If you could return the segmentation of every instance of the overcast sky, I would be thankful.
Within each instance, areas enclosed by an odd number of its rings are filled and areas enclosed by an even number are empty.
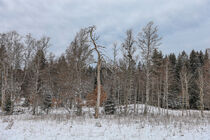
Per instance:
[[[50,50],[57,55],[63,53],[72,40],[76,33],[80,28],[87,27],[91,25],[97,25],[97,32],[100,36],[101,44],[110,48],[113,42],[118,42],[119,46],[124,39],[126,30],[131,28],[134,30],[135,36],[142,28],[142,27],[150,21],[154,21],[159,27],[159,33],[163,38],[160,48],[164,53],[176,52],[176,54],[184,50],[188,52],[193,49],[198,50],[203,50],[210,47],[210,0],[0,0],[0,32],[6,32],[15,30],[19,33],[24,35],[31,32],[34,37],[38,38],[44,35],[51,37],[51,46]],[[107,52],[108,54],[110,49],[109,48]]]

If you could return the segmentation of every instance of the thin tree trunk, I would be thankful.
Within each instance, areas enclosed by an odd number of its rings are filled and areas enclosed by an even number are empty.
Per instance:
[[[182,117],[184,114],[184,107],[185,93],[184,84],[182,75],[180,73],[181,82],[182,96]]]
[[[6,91],[8,87],[7,83],[8,71],[7,67],[6,67],[4,63],[3,68],[3,72],[4,70],[3,75],[3,79],[2,84],[3,82],[2,91],[2,101],[1,103],[2,109],[3,112],[5,108],[6,96]]]
[[[150,86],[149,83],[149,70],[147,67],[146,74],[146,99],[145,103],[144,114],[147,114],[148,110],[149,94],[150,89],[149,86]]]
[[[136,111],[136,102],[137,96],[136,98],[137,92],[136,93],[137,90],[135,88],[134,97],[134,114]]]
[[[165,89],[165,93],[166,95],[165,94],[166,98],[166,103],[167,115],[168,117],[168,84],[169,86],[168,79],[168,62],[167,60],[166,69],[166,75],[165,84],[166,82]]]
[[[158,93],[158,111],[160,115],[160,100],[161,86],[161,77],[158,85],[157,83],[158,89],[157,87]]]
[[[201,116],[204,117],[204,113],[203,112],[204,108],[203,97],[204,96],[203,92],[204,86],[204,81],[203,74],[200,69],[199,74],[199,82],[198,80],[199,84],[198,82],[200,91],[199,94],[200,92],[199,98],[200,96],[200,108]]]
[[[99,56],[98,60],[97,71],[97,102],[96,107],[95,118],[98,118],[99,114],[100,101],[101,89],[100,73],[101,65],[101,60]]]
[[[188,88],[189,88],[188,84],[189,86],[188,81],[189,83],[188,78],[186,73],[184,74],[185,82],[185,96],[186,110],[187,114],[190,115],[189,104],[189,95]]]

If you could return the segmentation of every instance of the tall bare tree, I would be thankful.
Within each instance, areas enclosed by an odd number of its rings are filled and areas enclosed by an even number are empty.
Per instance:
[[[70,71],[73,75],[69,74],[72,76],[70,77],[74,77],[72,85],[74,85],[72,88],[72,89],[74,93],[73,97],[77,108],[77,114],[80,115],[82,114],[82,107],[81,103],[82,99],[82,92],[83,94],[88,92],[88,88],[86,87],[90,87],[90,86],[85,78],[85,70],[93,60],[92,51],[90,48],[89,39],[89,34],[87,30],[88,29],[81,29],[77,34],[67,50],[66,51],[66,55],[69,65],[71,69]]]
[[[99,38],[99,36],[96,36],[95,32],[96,28],[95,26],[91,26],[90,28],[89,26],[89,30],[90,40],[92,43],[94,47],[93,50],[95,50],[95,53],[96,51],[98,57],[97,60],[97,101],[95,109],[95,118],[97,119],[99,116],[100,99],[101,93],[101,74],[100,76],[101,70],[102,58],[102,54],[99,49],[102,46],[97,45],[96,42]]]
[[[132,93],[134,93],[134,72],[135,62],[135,58],[134,54],[136,50],[134,37],[131,29],[129,30],[127,30],[126,35],[127,35],[125,41],[124,39],[124,43],[122,43],[122,49],[124,58],[128,65],[127,68],[128,72],[126,78],[127,76],[127,91],[125,93],[125,97],[124,95],[125,101],[125,108],[124,112],[126,116],[127,112],[128,104],[129,98],[131,97]]]
[[[138,34],[138,45],[141,50],[142,58],[143,58],[146,69],[146,100],[145,104],[144,113],[147,114],[148,108],[149,97],[150,89],[150,80],[151,64],[151,60],[154,49],[158,47],[160,44],[161,37],[159,37],[158,32],[158,28],[156,25],[155,27],[153,22],[149,22],[142,30],[143,31]]]
[[[180,75],[181,80],[182,94],[182,114],[183,116],[184,105],[186,110],[186,111],[188,115],[190,115],[190,111],[188,110],[190,106],[189,105],[190,100],[189,97],[189,90],[190,82],[192,79],[192,75],[188,70],[186,66],[184,65],[182,68]]]

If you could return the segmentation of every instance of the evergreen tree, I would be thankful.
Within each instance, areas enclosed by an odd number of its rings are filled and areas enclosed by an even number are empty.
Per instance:
[[[173,54],[171,54],[168,56],[169,62],[169,87],[168,91],[169,89],[169,98],[168,96],[169,100],[168,98],[169,102],[169,107],[176,108],[177,108],[177,104],[178,100],[177,99],[179,90],[178,87],[179,83],[177,78],[176,75],[176,58],[175,54],[171,53]]]
[[[198,69],[201,65],[200,60],[198,54],[198,52],[195,52],[193,49],[190,55],[190,62],[189,60],[190,66],[190,71],[193,76],[193,78],[192,76],[193,80],[191,82],[189,90],[190,98],[190,104],[191,108],[196,108],[197,110],[199,99],[199,89],[196,83],[196,81],[198,78],[198,71],[197,71]]]
[[[106,102],[105,103],[105,112],[107,115],[111,115],[115,113],[116,109],[115,108],[114,95],[113,97],[114,93],[113,95],[113,89],[111,86],[110,93],[109,97],[108,97]]]
[[[153,53],[152,60],[152,83],[153,87],[152,92],[153,95],[152,99],[156,100],[152,102],[156,102],[158,107],[160,107],[161,88],[163,79],[162,78],[162,74],[163,60],[163,56],[161,50],[160,52],[156,49],[155,48]]]
[[[176,88],[178,95],[183,95],[182,94],[181,82],[181,78],[180,76],[181,72],[184,67],[189,68],[189,61],[188,56],[184,50],[181,54],[179,54],[177,59],[175,71],[175,80],[177,81],[176,84],[177,87]],[[180,96],[178,97],[177,98],[176,105],[179,109],[181,106],[182,99],[181,96]]]
[[[198,55],[200,62],[200,66],[201,68],[204,64],[204,58],[205,60],[204,56],[205,57],[202,51],[199,52],[199,57]]]

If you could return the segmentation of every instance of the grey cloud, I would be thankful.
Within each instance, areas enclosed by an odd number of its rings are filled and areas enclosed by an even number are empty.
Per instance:
[[[159,0],[117,0],[60,0],[62,1],[54,0],[0,0],[0,15],[1,19],[0,26],[0,32],[4,32],[12,30],[16,30],[21,33],[25,34],[30,32],[37,37],[44,35],[51,37],[51,44],[53,44],[50,50],[57,54],[63,53],[79,29],[85,27],[96,24],[98,33],[101,37],[101,41],[104,45],[109,46],[115,41],[122,42],[126,30],[130,28],[134,28],[134,32],[136,35],[146,23],[151,20],[155,21],[156,24],[159,25],[160,33],[164,38],[162,42],[163,44],[160,48],[165,53],[173,51],[177,53],[183,50],[198,49],[203,49],[208,46],[209,42],[208,35],[209,37],[209,28],[210,21],[208,13],[210,12],[210,3],[206,0]]]

